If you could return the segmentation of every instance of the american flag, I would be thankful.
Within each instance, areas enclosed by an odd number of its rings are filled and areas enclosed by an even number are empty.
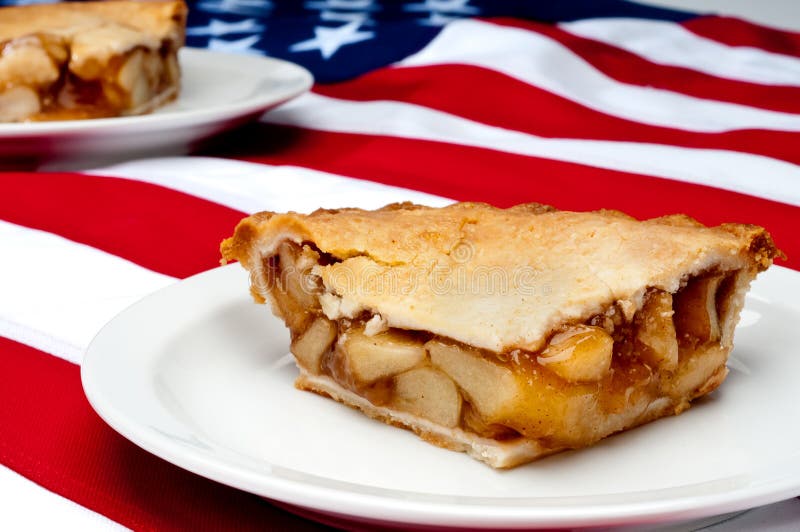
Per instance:
[[[642,219],[682,211],[705,223],[750,222],[765,226],[789,257],[783,266],[800,267],[800,35],[735,18],[662,9],[619,0],[514,1],[510,0],[310,0],[306,1],[198,0],[191,3],[187,44],[226,52],[268,54],[309,67],[317,79],[313,90],[240,130],[210,151],[184,156],[128,160],[110,166],[58,172],[39,169],[0,173],[0,346],[0,523],[15,512],[70,528],[205,529],[317,528],[248,494],[199,478],[143,451],[114,432],[89,408],[78,377],[82,355],[94,334],[119,311],[146,294],[218,265],[218,244],[244,215],[261,209],[309,211],[320,206],[376,206],[404,199],[441,204],[444,199],[485,201],[502,207],[531,200],[573,210],[616,208]]]

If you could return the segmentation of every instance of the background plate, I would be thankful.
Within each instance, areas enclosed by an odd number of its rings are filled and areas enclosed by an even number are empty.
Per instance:
[[[247,274],[236,264],[194,276],[148,297],[120,314],[99,333],[87,352],[82,368],[83,386],[93,407],[111,426],[138,445],[182,467],[218,481],[288,504],[355,520],[412,525],[501,528],[598,525],[684,520],[731,512],[788,498],[800,493],[800,392],[795,380],[800,371],[800,273],[775,266],[753,284],[729,365],[731,373],[723,387],[679,417],[667,418],[605,440],[590,449],[560,454],[510,471],[496,471],[463,455],[428,445],[409,432],[386,426],[332,401],[292,388],[296,370],[288,353],[288,335],[283,325],[263,306],[252,304],[247,293]]]
[[[186,152],[202,140],[259,116],[264,112],[308,90],[314,82],[311,74],[303,68],[290,62],[261,56],[222,53],[184,47],[179,54],[182,71],[182,90],[177,100],[147,115],[113,118],[30,123],[0,124],[0,159],[20,159],[33,158],[44,161],[55,159],[101,158],[123,154],[130,156],[143,155],[152,156]]]

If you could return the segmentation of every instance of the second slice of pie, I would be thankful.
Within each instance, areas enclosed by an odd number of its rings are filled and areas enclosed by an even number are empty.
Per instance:
[[[356,209],[320,210],[309,215],[261,213],[245,218],[221,247],[225,260],[237,260],[251,272],[251,292],[258,302],[268,302],[291,331],[291,349],[300,371],[296,387],[332,397],[379,420],[411,429],[435,445],[466,452],[496,468],[511,467],[560,450],[587,446],[611,434],[687,409],[693,399],[713,391],[724,379],[736,323],[750,282],[780,254],[763,228],[735,223],[708,228],[681,214],[641,222],[615,211],[565,212],[532,203],[502,210],[484,204],[462,203],[438,209],[408,204],[391,205],[373,212]]]
[[[183,44],[187,9],[181,0],[142,1],[114,0],[98,2],[75,2],[7,7],[0,8],[0,122],[37,121],[110,117],[145,113],[176,98],[181,83],[177,54]]]

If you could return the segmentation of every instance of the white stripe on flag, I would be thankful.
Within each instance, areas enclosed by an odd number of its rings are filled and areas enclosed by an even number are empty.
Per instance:
[[[319,208],[331,208],[348,206],[374,209],[395,202],[407,201],[434,206],[444,205],[451,201],[434,195],[299,167],[269,165],[206,157],[173,157],[137,160],[90,170],[84,172],[96,175],[127,178],[156,184],[193,195],[248,213],[264,210],[283,212],[290,210],[307,213]]]
[[[767,157],[725,150],[696,149],[646,143],[544,138],[512,130],[491,126],[425,107],[407,103],[386,101],[358,102],[331,98],[309,93],[264,116],[265,121],[319,130],[389,136],[445,142],[590,165],[620,171],[630,172],[712,186],[800,206],[800,166]]]
[[[751,47],[731,47],[693,33],[673,22],[627,18],[596,18],[558,24],[561,28],[577,36],[603,42],[626,50],[642,57],[653,63],[683,67],[720,77],[754,83],[772,85],[800,86],[800,59]]]
[[[698,132],[720,132],[739,129],[767,129],[787,131],[800,131],[800,115],[753,108],[742,105],[699,98],[664,90],[621,83],[607,76],[556,41],[536,32],[473,20],[460,20],[449,24],[421,51],[399,62],[397,66],[417,66],[456,63],[478,66],[500,72],[602,112],[637,122]],[[509,50],[519,50],[525,53],[510,53]]]
[[[128,529],[121,525],[72,501],[54,493],[44,488],[0,464],[0,500],[4,501],[3,510],[0,514],[0,529],[17,531],[56,530],[86,530],[123,531]]]
[[[0,335],[31,346],[75,363],[80,363],[84,350],[101,327],[119,312],[144,296],[173,282],[173,278],[153,272],[126,260],[53,234],[0,221],[0,241],[7,257],[21,257],[25,260],[4,260],[0,271]]]

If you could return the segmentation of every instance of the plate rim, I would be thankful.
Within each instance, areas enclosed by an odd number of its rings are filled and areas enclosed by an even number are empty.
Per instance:
[[[490,504],[468,504],[436,501],[430,499],[455,500],[472,498],[467,496],[423,495],[422,499],[411,497],[393,497],[373,492],[384,492],[415,495],[413,492],[364,486],[374,493],[362,493],[285,478],[262,471],[254,471],[227,461],[205,456],[194,448],[177,443],[151,428],[138,426],[104,396],[93,370],[97,341],[123,322],[128,312],[141,305],[146,305],[172,291],[185,289],[212,276],[233,275],[224,273],[240,267],[237,263],[202,272],[177,282],[148,295],[121,312],[101,329],[87,348],[80,371],[82,386],[91,406],[105,422],[127,439],[149,452],[177,466],[226,485],[287,504],[353,520],[375,520],[392,523],[441,527],[503,528],[512,529],[534,526],[581,526],[640,523],[644,521],[670,522],[707,517],[743,510],[787,499],[800,494],[800,449],[788,468],[784,467],[787,459],[770,467],[711,481],[716,483],[738,478],[757,477],[762,469],[780,470],[783,474],[778,481],[763,482],[755,487],[748,485],[701,495],[693,494],[664,499],[654,499],[651,494],[683,490],[683,486],[654,491],[611,493],[611,499],[649,493],[651,497],[636,501],[618,501],[599,504],[567,504],[544,506],[531,503],[559,499],[578,502],[582,499],[597,499],[599,495],[545,498],[521,498],[511,504],[496,504],[501,498],[487,499]],[[800,272],[774,265],[770,271],[800,288]]]
[[[184,47],[178,52],[182,56],[190,56],[189,61],[211,60],[222,61],[233,58],[241,62],[262,63],[266,71],[277,68],[288,69],[297,79],[297,86],[278,95],[268,93],[247,98],[240,101],[211,106],[206,109],[179,110],[165,113],[153,112],[142,115],[74,120],[12,123],[0,123],[0,140],[24,139],[31,137],[50,136],[55,138],[66,135],[93,133],[122,128],[147,130],[160,128],[165,125],[171,128],[187,124],[202,125],[216,122],[222,119],[232,119],[249,115],[283,103],[309,90],[315,81],[311,72],[301,65],[286,60],[268,56],[252,54],[237,54],[192,47]],[[184,71],[186,61],[181,59],[181,67]]]

